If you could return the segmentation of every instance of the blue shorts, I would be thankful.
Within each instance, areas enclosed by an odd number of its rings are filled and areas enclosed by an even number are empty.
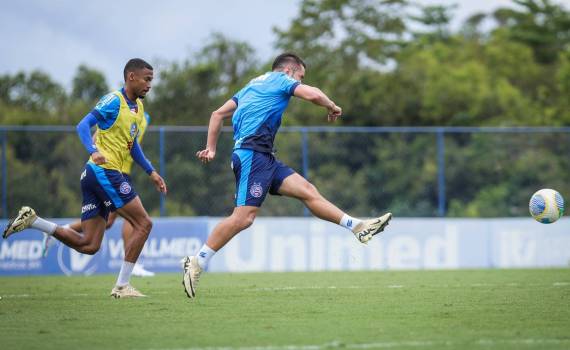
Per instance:
[[[235,203],[236,207],[243,206],[253,206],[260,207],[268,193],[276,195],[284,179],[295,172],[293,170],[276,159],[272,154],[259,152],[248,149],[235,149],[232,155],[232,168],[234,172],[236,180],[236,186]]]
[[[137,196],[132,184],[129,176],[116,170],[105,169],[88,161],[81,176],[81,188],[83,197],[81,215],[81,220],[84,221],[99,215],[107,220],[109,212],[117,210],[125,205]]]

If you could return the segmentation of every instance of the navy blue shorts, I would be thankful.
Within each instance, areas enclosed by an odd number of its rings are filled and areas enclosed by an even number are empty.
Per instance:
[[[105,169],[88,161],[81,176],[81,187],[83,198],[81,220],[84,221],[99,215],[107,220],[109,212],[117,210],[125,205],[137,196],[132,184],[129,176],[116,170]]]
[[[290,168],[276,159],[272,154],[259,152],[248,149],[235,149],[232,155],[232,168],[234,172],[236,180],[236,186],[235,203],[236,207],[243,206],[253,206],[260,207],[268,193],[276,195],[284,179],[295,172]]]

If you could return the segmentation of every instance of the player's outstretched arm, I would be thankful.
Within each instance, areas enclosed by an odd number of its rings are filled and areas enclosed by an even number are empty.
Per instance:
[[[294,91],[294,96],[298,97],[305,100],[309,101],[317,105],[324,107],[328,110],[328,121],[334,121],[342,115],[342,109],[338,106],[325,94],[318,88],[307,85],[301,84],[296,87]]]
[[[201,162],[207,163],[214,159],[216,152],[217,143],[223,124],[224,119],[231,118],[237,107],[236,102],[232,99],[230,99],[222,105],[222,106],[212,113],[209,125],[206,148],[204,150],[198,151],[196,155]]]

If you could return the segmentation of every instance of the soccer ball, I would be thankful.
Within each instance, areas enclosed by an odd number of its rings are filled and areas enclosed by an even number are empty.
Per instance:
[[[532,216],[538,222],[547,224],[555,222],[563,215],[564,209],[564,199],[558,192],[552,189],[541,189],[532,195],[529,204],[529,209]]]

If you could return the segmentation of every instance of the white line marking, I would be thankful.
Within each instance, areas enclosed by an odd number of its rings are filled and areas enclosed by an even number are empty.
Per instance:
[[[441,347],[446,346],[458,346],[460,344],[452,341],[443,341],[413,340],[411,341],[401,341],[381,342],[358,344],[347,344],[337,341],[332,342],[320,345],[278,345],[256,346],[246,346],[242,347],[238,346],[202,347],[174,348],[153,348],[147,350],[304,350],[341,349],[368,349],[406,347],[430,347],[437,346]],[[482,339],[474,341],[471,345],[478,345],[482,347],[489,347],[502,346],[506,344],[515,345],[523,345],[570,344],[570,339],[534,339]],[[468,345],[462,342],[461,346]]]
[[[308,290],[339,289],[360,289],[373,288],[371,289],[386,288],[392,289],[399,288],[409,288],[404,285],[394,284],[379,287],[373,286],[344,286],[340,287],[336,286],[293,286],[271,287],[266,287],[245,289],[244,291],[249,292],[283,291]],[[434,285],[428,285],[416,286],[417,288],[465,288],[470,287],[474,288],[495,287],[522,287],[553,286],[557,287],[564,286],[569,286],[570,282],[555,282],[552,284],[539,284],[535,283],[529,284],[514,283],[496,284],[484,283],[460,284],[448,285],[450,284]]]
[[[45,294],[12,294],[2,295],[2,298],[21,298],[40,297],[50,297],[55,295],[53,294],[47,294],[43,293]],[[72,294],[67,295],[64,297],[86,297],[91,296],[90,294],[80,293],[74,293]]]
[[[244,290],[247,292],[252,292],[275,291],[281,291],[304,290],[309,290],[330,289],[359,289],[363,287],[357,286],[340,287],[334,286],[308,286],[304,287],[290,286],[285,286],[283,287],[268,287],[248,289]]]
[[[4,295],[1,297],[6,298],[27,298],[31,296],[28,294],[12,294],[10,295]]]
[[[383,287],[369,286],[345,286],[341,287],[335,286],[285,286],[281,287],[268,287],[244,289],[245,292],[263,292],[309,290],[320,290],[327,289],[331,290],[352,289],[363,289],[370,288],[377,289]],[[463,285],[429,285],[417,286],[418,288],[422,288],[426,287],[431,288],[439,288],[443,287],[448,288],[483,287],[496,287],[502,284],[473,283],[475,284]],[[523,287],[544,286],[548,286],[561,287],[570,286],[570,282],[555,282],[551,284],[531,284],[507,283],[501,286],[519,286]],[[50,297],[55,296],[50,293],[48,294],[42,293],[44,294],[9,294],[0,296],[3,298],[19,298],[42,297]],[[67,294],[67,297],[86,297],[93,296],[92,294],[80,293]],[[385,285],[384,288],[395,289],[406,287],[403,285],[394,284],[392,285]],[[151,294],[161,295],[170,294],[170,292],[162,291],[157,291]]]

